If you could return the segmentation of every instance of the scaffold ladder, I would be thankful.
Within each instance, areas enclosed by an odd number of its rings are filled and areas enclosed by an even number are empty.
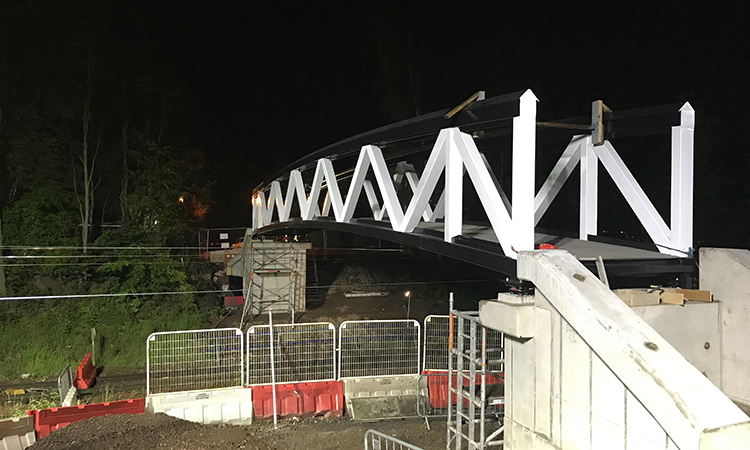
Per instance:
[[[503,428],[502,419],[493,414],[488,414],[487,375],[495,375],[488,369],[487,350],[487,331],[479,321],[479,312],[462,312],[453,309],[453,294],[450,298],[448,378],[450,398],[456,398],[455,408],[448,408],[446,449],[450,450],[479,449],[503,445]],[[493,426],[491,430],[486,426],[489,420]],[[477,375],[482,379],[477,387]],[[454,340],[454,327],[457,327]]]

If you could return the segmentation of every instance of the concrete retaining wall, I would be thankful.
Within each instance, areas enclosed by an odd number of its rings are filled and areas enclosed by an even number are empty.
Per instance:
[[[750,251],[735,249],[701,248],[700,253],[700,288],[711,291],[715,300],[720,303],[721,331],[722,336],[721,353],[722,374],[719,386],[731,399],[750,407],[750,352],[747,347],[750,340]]]
[[[532,336],[511,336],[512,330],[498,329],[506,333],[506,394],[505,449],[670,449],[695,450],[742,448],[750,439],[750,419],[661,336],[618,298],[578,261],[566,252],[560,251],[520,252],[518,268],[519,277],[532,281],[536,287]],[[506,315],[528,310],[528,305],[497,304],[488,310],[483,301],[480,305],[480,319],[483,325],[494,328],[493,323],[514,323],[492,320],[504,308]]]
[[[649,306],[632,307],[631,309],[655,330],[695,367],[716,385],[720,387],[721,379],[721,356],[720,303],[687,302],[684,306],[665,304]]]

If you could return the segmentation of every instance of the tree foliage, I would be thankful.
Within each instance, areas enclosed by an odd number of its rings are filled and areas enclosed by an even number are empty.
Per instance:
[[[66,7],[9,0],[0,15],[0,212],[3,253],[16,259],[1,259],[8,296],[114,294],[95,298],[0,302],[0,378],[17,376],[21,371],[46,375],[81,357],[88,348],[89,328],[96,327],[103,339],[98,343],[106,364],[125,365],[142,364],[145,337],[153,331],[200,327],[207,317],[196,306],[195,290],[206,290],[206,279],[192,251],[167,248],[197,245],[190,227],[199,220],[193,212],[195,205],[210,205],[208,186],[195,184],[203,162],[191,143],[173,125],[181,111],[183,89],[169,69],[121,44],[114,18],[116,7],[107,2]],[[20,39],[22,31],[44,38]],[[30,247],[58,246],[56,250],[37,250]],[[112,247],[133,247],[126,250],[106,250]],[[140,248],[164,247],[160,250]],[[178,294],[154,295],[163,292]]]

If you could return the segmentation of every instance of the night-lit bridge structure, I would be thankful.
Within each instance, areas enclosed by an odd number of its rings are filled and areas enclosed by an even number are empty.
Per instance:
[[[331,230],[373,237],[455,258],[496,271],[509,281],[527,287],[480,302],[476,316],[451,309],[462,337],[471,329],[471,347],[449,350],[449,370],[468,380],[485,373],[484,339],[473,334],[484,327],[504,333],[505,411],[503,427],[490,433],[472,419],[475,409],[486,405],[484,380],[480,396],[452,385],[452,394],[467,398],[469,411],[465,415],[458,400],[454,417],[448,412],[447,448],[483,448],[504,443],[506,449],[716,449],[745,448],[750,440],[750,420],[734,403],[750,403],[750,385],[743,375],[750,367],[743,345],[750,325],[750,289],[744,280],[750,273],[750,252],[702,248],[700,275],[693,254],[693,137],[696,115],[689,103],[612,112],[600,101],[593,102],[590,116],[543,123],[537,120],[537,99],[530,90],[486,99],[481,91],[454,110],[436,112],[367,132],[314,152],[278,173],[254,191],[251,238],[272,234],[304,234],[313,230]],[[718,302],[652,309],[632,308],[619,299],[603,281],[614,278],[664,276],[671,285],[694,288],[700,276],[701,289],[710,289]],[[616,147],[630,138],[669,135],[669,144],[654,144],[651,152],[669,152],[669,218],[663,217],[637,180]],[[599,218],[611,213],[609,199],[599,198],[599,165],[605,169],[652,242],[646,248],[633,242],[609,242],[599,236]],[[536,228],[579,165],[578,234],[570,236]],[[556,145],[561,155],[541,186],[537,189],[539,147]],[[708,340],[700,329],[705,325],[712,329]],[[726,311],[740,311],[727,321]],[[469,379],[460,374],[471,366]],[[721,343],[712,351],[711,339]],[[468,365],[451,366],[454,359]]]
[[[483,93],[459,110],[440,111],[373,130],[321,149],[290,165],[256,189],[253,199],[253,228],[256,234],[305,232],[312,230],[335,230],[369,236],[427,250],[515,276],[517,254],[546,243],[570,252],[592,269],[596,258],[601,257],[611,277],[668,274],[689,288],[696,273],[692,252],[693,153],[694,112],[689,103],[612,112],[600,101],[592,102],[592,115],[555,122],[537,122],[537,100],[531,90],[485,99]],[[671,198],[668,225],[608,138],[624,139],[662,134],[671,136],[670,147],[652,146],[654,152],[671,153]],[[605,168],[652,241],[651,245],[599,237],[598,216],[608,214],[606,199],[600,201],[598,193],[599,162]],[[535,229],[577,166],[580,166],[579,231],[575,236]],[[541,187],[537,191],[536,174],[537,143],[562,153]],[[466,185],[475,188],[475,201],[464,201]],[[463,216],[472,216],[480,219],[466,222]],[[489,157],[505,152],[504,158]]]

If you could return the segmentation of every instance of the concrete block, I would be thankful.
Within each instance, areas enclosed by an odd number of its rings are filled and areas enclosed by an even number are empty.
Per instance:
[[[22,450],[32,445],[36,440],[34,425],[34,421],[32,416],[25,416],[25,417],[0,420],[0,450]]]
[[[533,337],[535,328],[535,306],[533,296],[521,296],[510,294],[500,293],[497,300],[487,300],[479,302],[479,318],[483,326],[498,330],[508,335],[518,338],[529,338]]]
[[[347,413],[355,420],[365,421],[392,418],[417,417],[418,387],[419,374],[402,376],[347,379],[343,381]]]
[[[720,388],[731,398],[740,404],[750,405],[750,379],[747,375],[750,371],[750,353],[747,349],[747,343],[750,339],[750,251],[743,249],[700,248],[700,289],[712,291],[714,300],[721,302],[720,321],[722,338],[721,353],[721,361],[722,371]]]
[[[665,304],[650,306],[633,307],[631,310],[639,316],[677,350],[687,360],[716,385],[720,387],[721,379],[721,365],[720,302],[688,302],[681,306]]]
[[[699,441],[699,450],[726,450],[747,448],[750,441],[747,439],[750,435],[750,422],[743,422],[708,430],[705,430],[701,433]]]
[[[190,421],[206,424],[226,423],[231,424],[252,424],[252,412],[251,389],[231,388],[229,389],[206,390],[152,395],[147,398],[146,407],[146,412],[153,413],[164,413],[168,415]]]

